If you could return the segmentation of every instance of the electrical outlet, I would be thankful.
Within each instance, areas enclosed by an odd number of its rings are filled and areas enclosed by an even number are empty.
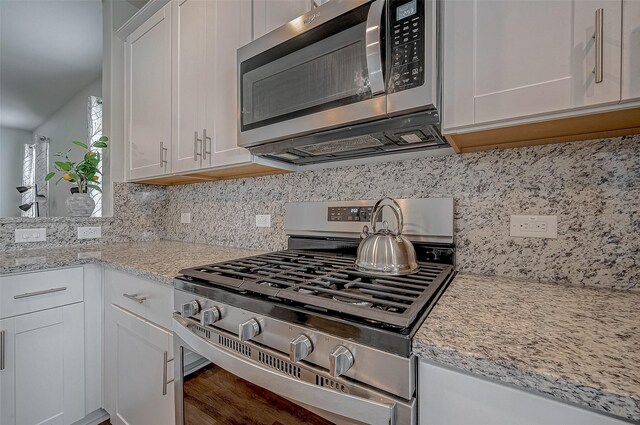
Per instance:
[[[512,215],[510,218],[510,235],[516,237],[550,238],[555,239],[557,238],[557,216],[545,216],[523,215]]]
[[[102,227],[99,226],[95,227],[78,227],[77,229],[77,233],[78,239],[92,239],[101,238],[101,228]]]
[[[36,242],[41,242],[46,241],[46,228],[38,228],[34,229],[15,229],[15,243]]]
[[[269,215],[256,215],[256,227],[270,228],[271,226],[271,216]]]
[[[179,221],[183,224],[190,224],[191,222],[191,214],[188,212],[183,212],[185,213],[181,213],[181,221]]]

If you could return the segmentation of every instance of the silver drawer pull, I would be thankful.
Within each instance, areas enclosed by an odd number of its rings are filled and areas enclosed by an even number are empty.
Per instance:
[[[603,68],[604,64],[603,55],[604,39],[603,35],[604,27],[604,19],[603,21],[604,9],[600,8],[596,10],[595,19],[595,33],[594,37],[595,43],[595,51],[596,61],[594,75],[595,73],[595,83],[602,83],[603,79]]]
[[[147,300],[147,297],[141,296],[138,294],[128,294],[124,293],[123,296],[140,304]]]
[[[5,369],[5,345],[6,331],[4,330],[0,332],[0,371]]]
[[[20,299],[25,298],[42,295],[52,293],[61,292],[67,290],[67,287],[61,287],[57,288],[54,288],[40,291],[24,293],[24,294],[15,295],[13,299]]]
[[[172,359],[168,359],[168,352],[164,350],[163,365],[163,383],[162,396],[167,395],[167,385],[175,381],[173,380],[168,381],[168,374],[167,372],[168,362],[174,360]]]

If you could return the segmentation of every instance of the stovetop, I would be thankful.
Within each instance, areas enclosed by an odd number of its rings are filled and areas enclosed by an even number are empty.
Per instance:
[[[179,272],[188,279],[264,298],[273,303],[291,303],[304,310],[326,312],[340,315],[344,319],[354,318],[374,325],[408,328],[429,305],[452,272],[452,265],[424,262],[419,262],[420,270],[415,274],[400,276],[375,276],[354,270],[355,255],[341,253],[297,250],[293,249],[254,256],[237,260],[185,269]]]

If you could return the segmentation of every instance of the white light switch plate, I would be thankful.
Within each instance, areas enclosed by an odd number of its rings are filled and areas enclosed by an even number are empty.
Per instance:
[[[557,239],[557,216],[546,216],[524,215],[512,215],[510,219],[510,235],[516,237],[525,237],[546,238]]]
[[[260,227],[269,228],[271,227],[271,216],[269,215],[256,215],[256,227]]]
[[[46,228],[37,228],[33,229],[15,229],[15,243],[34,242],[39,242],[46,241]]]
[[[186,224],[190,224],[191,222],[191,214],[188,212],[184,212],[186,213],[181,213],[181,223]]]
[[[99,226],[95,227],[78,227],[77,229],[78,235],[78,239],[90,239],[101,238],[101,228],[102,227]]]

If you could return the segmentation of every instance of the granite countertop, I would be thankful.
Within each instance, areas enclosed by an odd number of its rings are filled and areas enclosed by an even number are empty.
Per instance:
[[[413,342],[414,352],[423,358],[476,374],[633,420],[640,421],[640,293],[538,283],[506,278],[458,274],[416,335]]]
[[[209,245],[169,241],[102,244],[68,248],[31,249],[0,254],[0,274],[27,272],[53,268],[66,267],[94,263],[98,263],[145,278],[169,285],[173,285],[173,278],[184,268],[224,261],[260,254],[259,251]]]

